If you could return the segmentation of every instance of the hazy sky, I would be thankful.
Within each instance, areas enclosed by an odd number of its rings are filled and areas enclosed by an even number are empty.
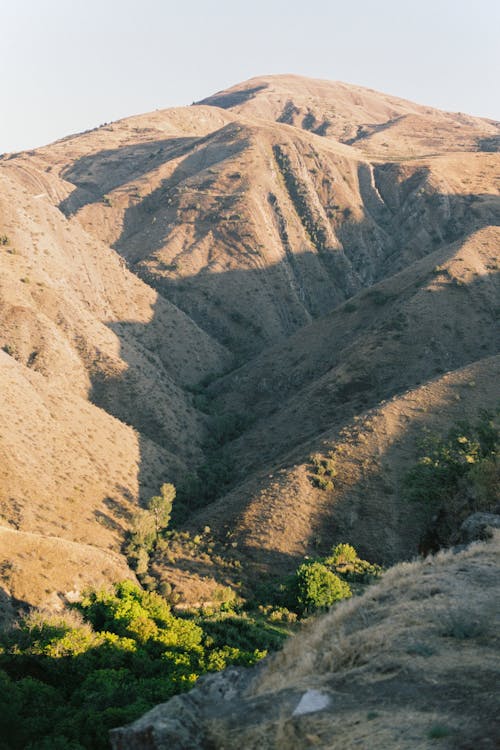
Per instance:
[[[335,0],[204,0],[0,0],[0,153],[40,145],[70,133],[80,131],[114,119],[169,106],[186,104],[251,77],[271,73],[291,73],[359,84],[441,108],[500,119],[500,2],[496,0]]]

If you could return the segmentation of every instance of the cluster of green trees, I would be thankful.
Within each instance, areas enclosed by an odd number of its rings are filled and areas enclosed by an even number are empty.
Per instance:
[[[100,750],[108,747],[107,735],[110,728],[132,721],[150,708],[191,687],[202,673],[224,669],[228,664],[251,665],[282,643],[287,634],[277,626],[236,613],[175,617],[166,601],[156,593],[144,591],[130,581],[116,585],[113,590],[89,591],[73,612],[60,617],[47,617],[34,613],[22,620],[16,628],[3,635],[0,644],[0,750]]]
[[[280,648],[297,616],[306,617],[352,595],[358,583],[367,583],[380,573],[380,568],[360,559],[353,547],[341,543],[325,558],[305,559],[289,579],[275,587],[273,604],[251,608],[241,604],[223,605],[219,611],[205,610],[176,615],[166,600],[156,592],[145,591],[129,580],[108,589],[88,591],[78,604],[61,616],[47,616],[33,611],[0,637],[0,750],[105,750],[109,729],[130,722],[152,707],[192,687],[201,674],[224,669],[231,664],[247,666],[254,664],[270,651]],[[172,486],[165,487],[149,504],[148,540],[161,533],[174,497]]]

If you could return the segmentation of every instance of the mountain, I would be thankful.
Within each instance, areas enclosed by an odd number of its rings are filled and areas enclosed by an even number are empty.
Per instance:
[[[401,480],[414,461],[422,429],[444,432],[456,421],[497,405],[498,372],[500,123],[425,107],[359,87],[289,76],[255,78],[194,105],[124,119],[26,153],[4,154],[0,161],[0,372],[3,401],[0,420],[0,517],[2,586],[7,599],[52,607],[91,584],[133,575],[121,550],[134,513],[166,481],[178,485],[184,527],[194,534],[209,525],[217,542],[244,565],[243,584],[251,588],[256,572],[289,571],[301,556],[349,540],[366,556],[385,564],[414,556],[432,521],[430,508],[410,506],[402,500]],[[166,572],[185,601],[196,602],[220,583],[234,583],[239,574],[183,556],[156,562],[158,575]],[[311,480],[311,455],[334,453],[337,477],[332,488],[320,490]],[[216,491],[204,496],[204,485],[220,481]],[[199,471],[191,492],[181,487]]]
[[[199,104],[215,106],[238,114],[290,125],[335,141],[354,146],[366,154],[386,160],[396,154],[405,157],[432,155],[436,153],[479,150],[490,151],[498,150],[498,122],[475,118],[462,113],[449,113],[362,87],[339,82],[309,79],[293,75],[277,75],[254,78],[202,100]]]

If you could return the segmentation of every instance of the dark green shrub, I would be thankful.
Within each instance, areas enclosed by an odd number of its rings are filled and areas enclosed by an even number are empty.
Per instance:
[[[337,470],[335,464],[333,452],[329,452],[326,457],[318,453],[311,456],[310,459],[313,473],[312,480],[313,485],[321,489],[330,491],[334,489],[334,485],[333,478],[337,476]]]
[[[443,725],[436,724],[428,731],[428,735],[429,739],[440,739],[448,737],[453,733],[451,729]]]
[[[450,430],[444,438],[433,435],[426,436],[419,444],[420,456],[416,464],[407,474],[404,480],[405,494],[408,499],[434,503],[443,502],[452,497],[458,490],[464,478],[469,477],[481,484],[482,469],[494,478],[496,471],[495,467],[500,441],[500,432],[495,421],[495,415],[483,411],[479,422],[475,426],[463,421]],[[489,491],[487,482],[485,492]]]
[[[292,597],[293,608],[301,614],[310,613],[329,607],[338,601],[349,597],[353,594],[348,584],[336,575],[325,565],[318,561],[301,563],[289,586]]]

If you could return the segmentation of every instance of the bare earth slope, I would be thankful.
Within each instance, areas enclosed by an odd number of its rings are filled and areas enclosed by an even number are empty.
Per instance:
[[[77,544],[118,555],[133,511],[166,481],[178,483],[201,463],[214,414],[245,416],[249,427],[227,447],[233,461],[231,492],[189,519],[193,529],[207,523],[258,566],[289,568],[304,551],[331,546],[332,541],[356,541],[365,553],[387,562],[413,555],[427,523],[425,514],[409,523],[400,497],[399,480],[413,459],[417,431],[427,419],[444,431],[457,416],[495,405],[498,370],[498,227],[500,223],[499,123],[428,108],[359,87],[289,76],[255,78],[192,106],[128,118],[27,153],[4,155],[0,162],[0,380],[4,398],[0,422],[0,523],[15,532],[2,556],[20,559],[15,579],[4,574],[5,587],[16,598],[42,604],[67,591],[76,561],[62,576],[39,569],[25,556],[26,534]],[[341,446],[347,457],[334,494],[316,491],[310,481],[309,455]],[[189,599],[189,577],[184,569],[182,591]]]

